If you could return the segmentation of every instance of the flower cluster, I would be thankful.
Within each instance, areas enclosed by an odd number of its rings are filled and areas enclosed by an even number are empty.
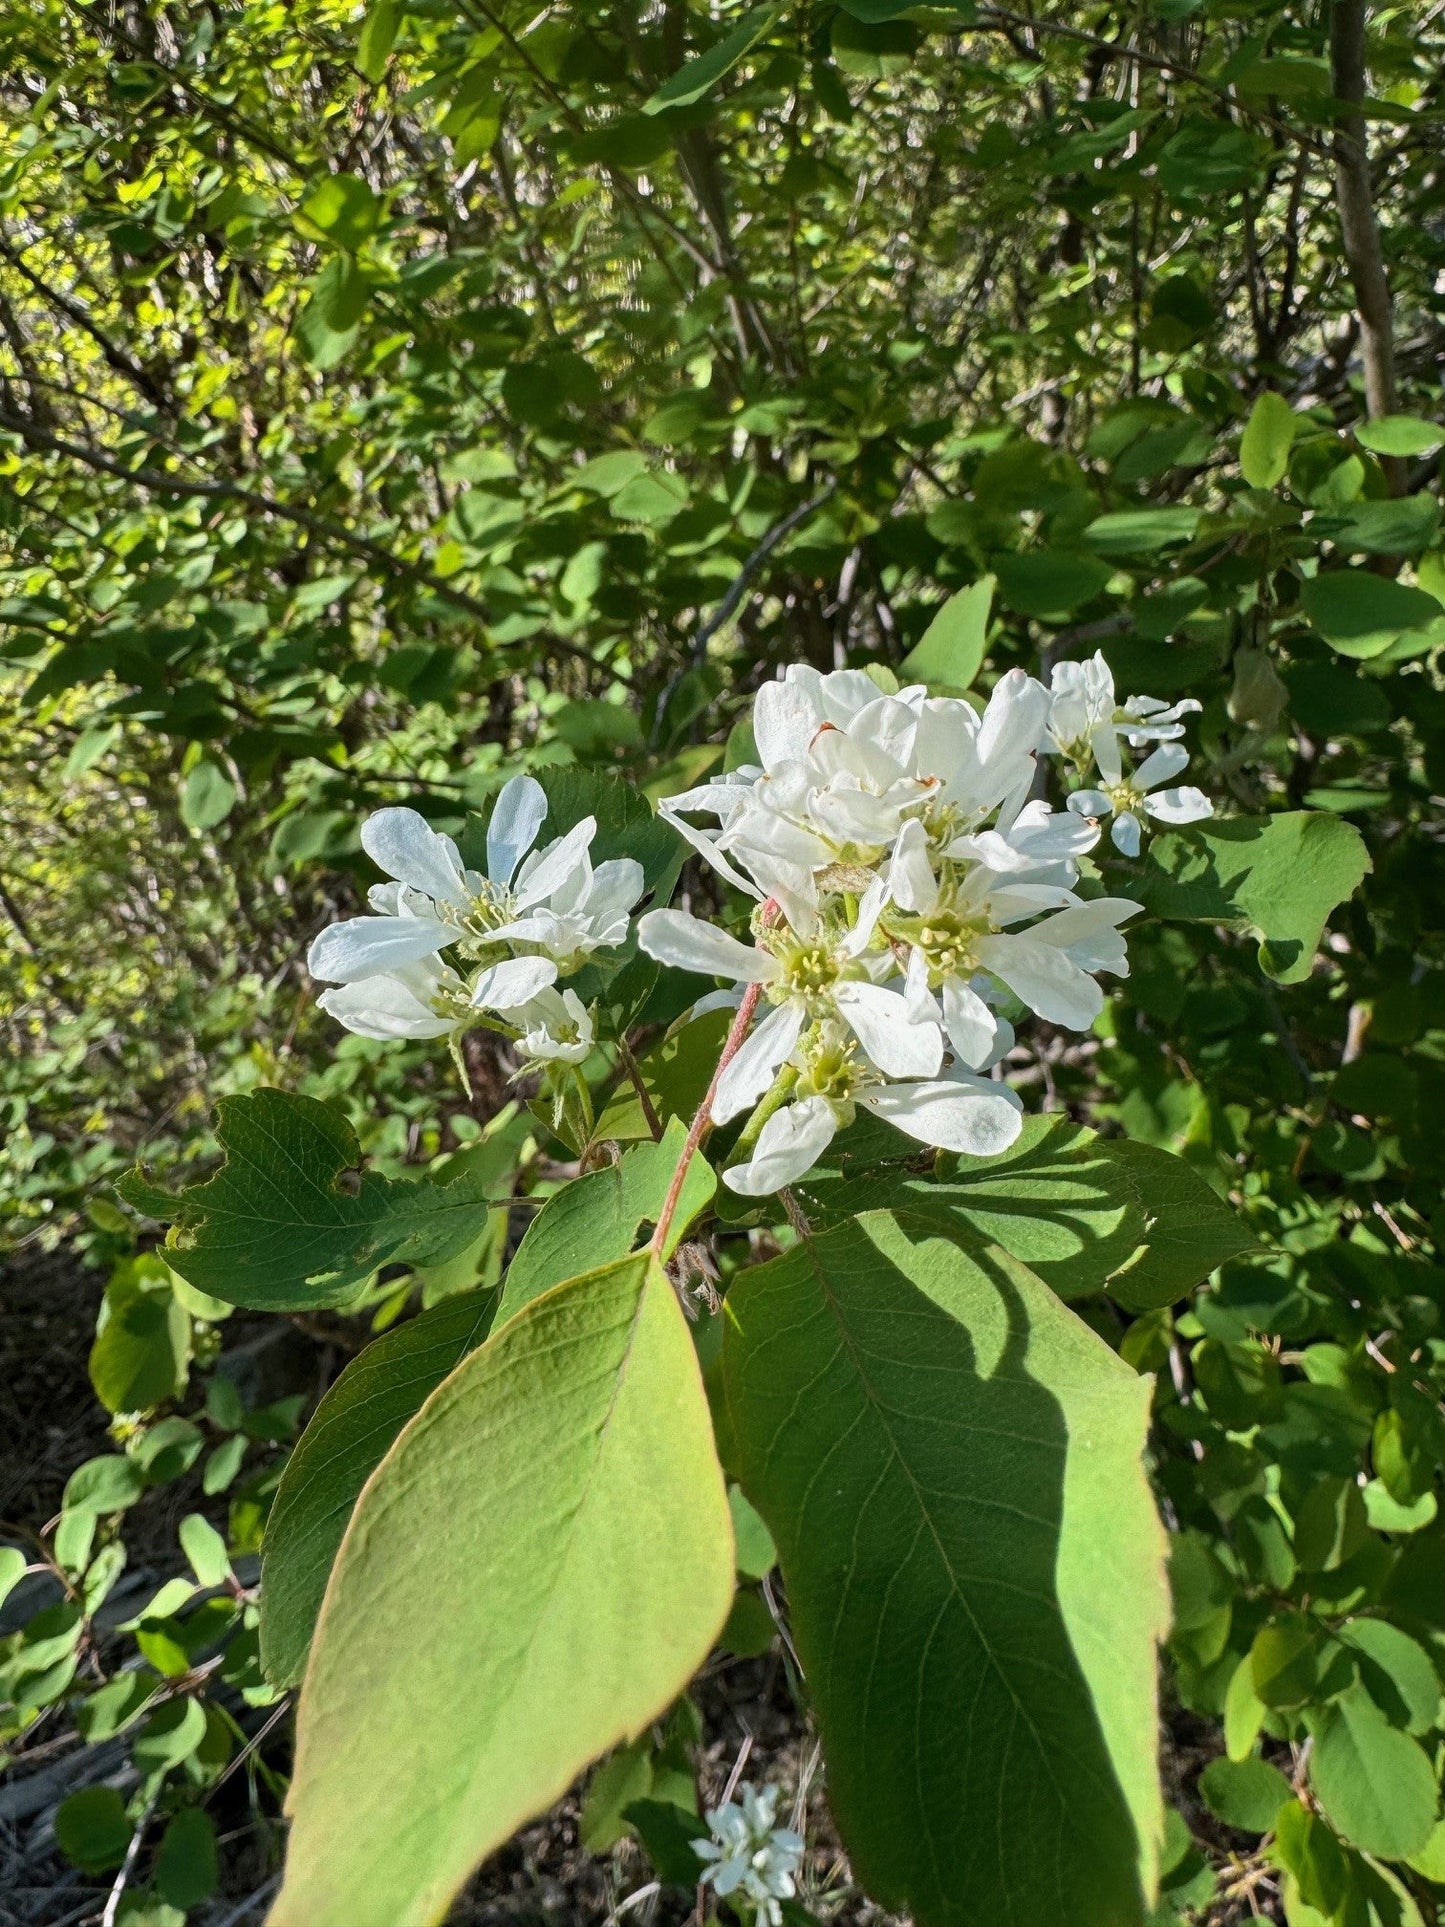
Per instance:
[[[711,1839],[694,1841],[694,1852],[707,1863],[701,1874],[702,1882],[711,1884],[719,1897],[731,1897],[750,1904],[756,1917],[774,1927],[782,1921],[781,1901],[792,1897],[796,1889],[795,1875],[806,1843],[798,1833],[775,1826],[778,1792],[776,1786],[760,1790],[745,1782],[738,1790],[738,1798],[706,1813]]]
[[[1128,974],[1121,926],[1140,907],[1129,899],[1078,894],[1078,860],[1097,844],[1099,815],[1115,812],[1115,842],[1138,849],[1138,811],[1185,822],[1210,811],[1198,790],[1145,795],[1160,755],[1177,774],[1183,703],[1169,708],[1142,698],[1118,707],[1104,660],[1056,670],[1051,689],[1016,669],[1000,679],[981,715],[963,698],[931,698],[922,684],[887,693],[868,673],[795,667],[759,692],[753,718],[759,761],[666,801],[662,812],[723,876],[757,901],[750,946],[683,912],[657,909],[639,920],[640,946],[661,963],[730,980],[770,1007],[723,1072],[712,1114],[719,1124],[752,1110],[725,1182],[744,1195],[766,1195],[802,1176],[861,1107],[937,1148],[985,1156],[1007,1149],[1022,1128],[1019,1097],[989,1072],[1012,1046],[1014,1033],[999,1006],[1022,1005],[1055,1025],[1086,1029],[1103,1008],[1100,973]],[[1060,812],[1034,797],[1039,750],[1063,753],[1077,772],[1097,766],[1104,789],[1079,791]],[[1119,739],[1162,743],[1126,780]]]
[[[368,892],[372,912],[326,927],[309,948],[311,975],[331,985],[318,1002],[349,1030],[378,1039],[453,1037],[480,1021],[514,1036],[520,1055],[543,1062],[580,1063],[593,1048],[593,1017],[572,989],[558,989],[558,978],[578,970],[595,952],[627,942],[630,912],[644,889],[642,867],[629,857],[593,865],[589,854],[597,823],[590,816],[540,850],[534,847],[549,807],[541,786],[529,776],[510,779],[498,796],[487,833],[486,876],[465,868],[455,843],[410,808],[385,808],[369,816],[361,831],[362,848],[390,879]]]
[[[805,1174],[861,1108],[935,1148],[985,1157],[1006,1150],[1021,1130],[1021,1101],[999,1074],[1020,1008],[1063,1028],[1087,1029],[1103,1007],[1099,976],[1129,972],[1122,927],[1139,905],[1081,882],[1080,860],[1097,846],[1104,817],[1122,854],[1137,856],[1146,822],[1190,823],[1211,813],[1202,791],[1173,784],[1189,760],[1180,740],[1194,701],[1117,700],[1111,673],[1100,656],[1055,667],[1048,687],[1017,668],[999,679],[984,709],[868,673],[793,667],[758,693],[752,721],[759,760],[664,801],[661,812],[723,877],[756,901],[749,944],[681,910],[652,909],[637,924],[639,946],[656,961],[734,985],[711,998],[747,1007],[712,1102],[714,1124],[747,1116],[724,1180],[743,1196],[769,1195]],[[513,1038],[521,1058],[542,1065],[556,1101],[594,1046],[593,1014],[560,979],[626,942],[645,876],[631,858],[592,864],[593,817],[535,849],[549,806],[535,779],[516,776],[500,792],[487,833],[487,875],[465,868],[455,844],[409,808],[383,808],[365,822],[361,844],[390,880],[370,890],[370,912],[324,929],[309,950],[311,974],[329,984],[319,1003],[349,1029],[378,1038],[449,1037],[478,1022]],[[1038,796],[1041,754],[1061,757],[1074,786],[1060,810]]]

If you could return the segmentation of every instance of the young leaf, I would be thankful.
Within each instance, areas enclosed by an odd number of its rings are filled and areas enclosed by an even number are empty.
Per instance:
[[[1253,488],[1272,488],[1285,476],[1298,420],[1286,400],[1277,393],[1266,391],[1255,402],[1241,439],[1240,466],[1245,481]]]
[[[523,1237],[507,1275],[498,1320],[504,1322],[529,1301],[564,1280],[626,1256],[633,1249],[641,1224],[658,1218],[686,1139],[688,1129],[679,1118],[672,1118],[660,1143],[639,1144],[623,1153],[621,1160],[564,1185],[542,1208]],[[693,1156],[676,1211],[665,1256],[670,1254],[690,1223],[711,1201],[717,1182],[704,1157]]]
[[[703,98],[730,72],[773,27],[783,10],[778,6],[761,6],[748,12],[737,27],[711,48],[689,60],[659,88],[644,105],[644,113],[657,114],[667,109],[689,105]]]
[[[1167,1620],[1162,1536],[1141,1467],[1149,1389],[1030,1272],[994,1249],[967,1253],[918,1222],[877,1211],[828,1232],[741,1276],[727,1297],[724,1370],[743,1483],[778,1543],[796,1641],[821,1731],[834,1810],[857,1875],[877,1900],[929,1927],[1008,1919],[1035,1927],[1119,1927],[1140,1921],[1154,1884],[1163,1812],[1155,1771],[1155,1647]]]
[[[1151,845],[1142,878],[1118,880],[1118,887],[1162,918],[1252,928],[1260,938],[1260,967],[1281,983],[1300,982],[1309,975],[1326,920],[1337,905],[1352,894],[1372,866],[1362,838],[1353,826],[1325,812],[1288,812],[1265,818],[1223,819],[1158,836]]]
[[[488,1202],[476,1180],[466,1175],[447,1185],[389,1180],[371,1172],[355,1175],[362,1158],[356,1135],[340,1112],[316,1100],[273,1089],[219,1100],[215,1133],[227,1160],[213,1177],[172,1197],[147,1183],[138,1168],[120,1181],[121,1194],[136,1208],[153,1216],[177,1218],[164,1255],[171,1267],[196,1288],[227,1302],[271,1311],[343,1304],[384,1263],[436,1264],[466,1248],[487,1225]]]
[[[360,1492],[393,1443],[431,1394],[488,1335],[497,1307],[498,1293],[494,1290],[454,1296],[377,1339],[349,1364],[326,1395],[286,1465],[267,1524],[263,1552],[260,1632],[262,1665],[269,1679],[278,1686],[292,1685],[301,1677],[330,1572]]]
[[[979,581],[955,594],[936,612],[919,642],[910,650],[899,666],[904,679],[916,679],[941,688],[961,690],[969,688],[983,661],[990,608],[996,579],[988,574]]]
[[[732,1603],[734,1551],[727,1502],[694,1349],[672,1286],[646,1253],[564,1284],[536,1300],[455,1370],[393,1446],[362,1494],[328,1588],[300,1703],[290,1856],[270,1927],[418,1927],[438,1919],[474,1864],[563,1792],[582,1767],[662,1714],[704,1658]]]

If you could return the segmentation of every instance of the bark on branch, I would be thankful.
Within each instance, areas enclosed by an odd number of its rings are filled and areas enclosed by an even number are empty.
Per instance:
[[[1334,141],[1335,185],[1344,249],[1360,323],[1360,341],[1368,416],[1375,417],[1395,411],[1396,381],[1391,299],[1375,206],[1363,103],[1365,97],[1367,0],[1333,0],[1330,9],[1330,42],[1333,94],[1338,104]],[[1391,475],[1392,485],[1398,487],[1402,478]]]

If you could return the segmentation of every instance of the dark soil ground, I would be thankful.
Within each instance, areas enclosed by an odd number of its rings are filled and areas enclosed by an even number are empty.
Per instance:
[[[64,1250],[0,1265],[0,1539],[22,1542],[56,1515],[66,1478],[86,1458],[115,1448],[85,1369],[99,1297],[98,1276]],[[704,1805],[716,1802],[744,1752],[746,1778],[784,1791],[780,1821],[800,1826],[810,1843],[801,1896],[820,1918],[843,1927],[888,1927],[889,1920],[854,1889],[828,1813],[815,1741],[793,1697],[778,1644],[758,1661],[716,1657],[693,1689],[707,1736],[696,1763]],[[448,1918],[452,1927],[678,1927],[696,1918],[694,1897],[676,1889],[658,1890],[640,1848],[626,1840],[604,1858],[587,1853],[578,1842],[580,1796],[576,1791],[487,1862]],[[111,1885],[71,1868],[53,1843],[53,1815],[61,1800],[81,1786],[107,1781],[127,1790],[125,1743],[88,1748],[52,1714],[28,1733],[0,1774],[0,1927],[100,1927]],[[289,1722],[283,1716],[256,1749],[262,1772],[237,1774],[209,1803],[223,1845],[219,1894],[188,1917],[193,1927],[259,1927],[277,1885],[284,1837],[275,1790],[289,1763]],[[1176,1710],[1165,1735],[1165,1787],[1221,1870],[1226,1893],[1205,1918],[1209,1927],[1282,1919],[1268,1871],[1234,1858],[1247,1843],[1218,1826],[1199,1804],[1192,1783],[1219,1743],[1202,1723]],[[204,1508],[222,1526],[226,1506],[181,1481],[127,1515],[128,1569],[107,1610],[123,1619],[180,1569],[175,1527],[185,1512]],[[332,1335],[270,1320],[229,1323],[226,1342],[242,1351],[268,1399],[296,1390],[316,1397],[345,1361]],[[13,1595],[0,1632],[14,1629],[18,1596]],[[259,1732],[270,1712],[247,1714],[248,1730]]]

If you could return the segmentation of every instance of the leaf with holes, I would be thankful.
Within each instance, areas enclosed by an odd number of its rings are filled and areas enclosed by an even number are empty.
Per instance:
[[[314,1099],[270,1089],[219,1100],[215,1133],[226,1160],[212,1177],[173,1196],[149,1184],[138,1169],[120,1181],[121,1194],[137,1209],[160,1219],[175,1217],[164,1255],[171,1268],[198,1289],[226,1302],[266,1310],[296,1310],[345,1304],[383,1263],[437,1264],[465,1249],[486,1228],[489,1206],[481,1184],[466,1175],[447,1185],[393,1180],[358,1170],[362,1157],[355,1133],[340,1112]]]

